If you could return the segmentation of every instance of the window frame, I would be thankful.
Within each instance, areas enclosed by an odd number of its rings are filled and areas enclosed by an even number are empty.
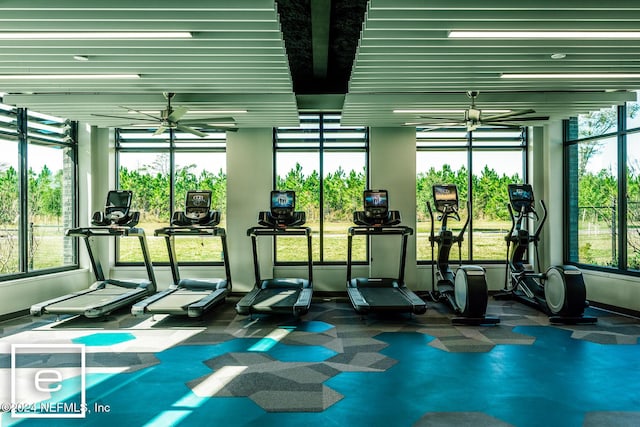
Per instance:
[[[222,153],[226,154],[226,135],[223,131],[225,138],[193,139],[194,143],[177,138],[177,132],[173,129],[167,129],[167,138],[159,138],[151,136],[153,129],[139,129],[115,128],[115,176],[116,188],[120,188],[120,153],[154,153],[161,154],[165,153],[169,155],[169,204],[168,208],[171,216],[175,205],[176,182],[175,178],[176,166],[175,157],[176,153]],[[116,266],[143,266],[143,261],[122,261],[120,257],[119,239],[114,246],[114,257]],[[190,261],[178,260],[178,266],[222,266],[224,262],[211,260],[203,261]],[[124,132],[145,134],[150,137],[137,139],[131,147],[123,146],[123,140],[121,136]],[[170,266],[169,261],[154,261],[153,265],[164,266]],[[198,142],[212,145],[207,148],[197,147]],[[205,133],[208,129],[202,129]],[[181,147],[181,143],[186,143]]]
[[[79,195],[78,184],[78,126],[77,122],[61,119],[62,121],[49,125],[51,127],[60,127],[59,137],[51,137],[52,130],[35,126],[29,126],[29,116],[31,112],[34,117],[41,116],[49,116],[24,108],[20,108],[3,104],[4,108],[0,109],[0,114],[6,117],[15,117],[15,123],[3,122],[3,127],[10,131],[14,131],[17,145],[18,163],[17,171],[18,181],[18,210],[19,214],[18,231],[18,272],[0,275],[0,282],[26,278],[42,276],[50,274],[75,270],[79,269],[79,247],[76,238],[70,239],[72,262],[66,265],[29,270],[29,223],[30,219],[29,210],[29,165],[28,152],[30,144],[37,145],[61,147],[70,150],[69,155],[71,159],[73,170],[71,174],[71,193],[73,200],[71,210],[71,221],[72,227],[76,227],[78,223],[79,213],[78,199]]]
[[[335,145],[325,146],[325,116],[340,116],[340,112],[306,112],[300,115],[300,122],[310,121],[311,117],[318,116],[318,135],[317,146],[310,145],[306,147],[302,145],[285,147],[278,147],[278,128],[273,128],[273,136],[272,140],[273,146],[272,152],[273,178],[272,188],[277,190],[277,152],[297,152],[318,153],[318,169],[320,194],[319,199],[319,227],[318,231],[319,239],[319,260],[313,260],[314,265],[346,265],[347,260],[335,260],[325,261],[324,256],[324,239],[325,229],[324,224],[325,220],[324,215],[324,181],[325,177],[324,164],[324,153],[353,152],[363,153],[365,160],[365,187],[369,187],[370,178],[369,171],[369,146],[370,138],[369,127],[361,126],[364,136],[364,146],[360,148],[351,146],[340,147]],[[305,261],[288,261],[278,260],[277,253],[277,241],[274,237],[273,252],[274,265],[281,266],[303,265]],[[352,265],[368,265],[366,260],[353,260]],[[369,259],[369,242],[367,238],[366,243],[366,259]],[[346,129],[360,128],[349,125]],[[295,129],[304,129],[304,125]]]
[[[613,131],[597,135],[579,138],[577,117],[563,120],[563,194],[565,215],[563,221],[564,232],[563,241],[563,252],[564,262],[570,265],[574,265],[582,269],[640,277],[640,270],[629,269],[628,262],[627,216],[628,208],[626,195],[628,175],[627,162],[627,146],[628,136],[634,134],[640,134],[640,127],[627,129],[627,113],[628,103],[616,106],[616,122],[617,128]],[[580,262],[578,256],[579,246],[577,225],[571,225],[571,219],[577,206],[577,195],[578,187],[577,176],[573,177],[577,170],[577,160],[572,160],[573,154],[571,150],[581,143],[597,140],[604,140],[608,138],[615,138],[617,147],[617,192],[616,201],[617,211],[615,219],[617,235],[615,245],[618,261],[617,266],[610,266]],[[576,181],[572,181],[575,177]]]
[[[522,153],[522,176],[524,183],[528,183],[529,159],[528,153],[530,136],[530,131],[528,127],[520,127],[520,145],[489,144],[485,143],[474,144],[474,133],[504,131],[504,128],[494,128],[484,127],[474,131],[466,131],[464,144],[447,145],[447,138],[441,138],[443,143],[430,145],[419,145],[425,139],[418,137],[421,128],[416,128],[416,152],[445,152],[449,151],[466,152],[467,182],[467,191],[468,199],[472,202],[474,197],[473,180],[473,158],[474,152],[485,151],[517,151]],[[468,259],[462,259],[463,264],[481,263],[489,265],[494,264],[504,264],[505,259],[484,259],[475,257],[473,251],[473,236],[474,222],[472,213],[474,209],[473,203],[471,203],[470,217],[464,241],[467,247]],[[432,265],[435,260],[417,258],[417,265]],[[463,132],[464,128],[451,127],[443,128],[443,132]],[[503,141],[507,142],[514,139],[503,138],[495,138],[496,141]],[[416,245],[419,243],[416,237]],[[458,142],[458,138],[453,138]],[[418,250],[415,255],[418,256]]]

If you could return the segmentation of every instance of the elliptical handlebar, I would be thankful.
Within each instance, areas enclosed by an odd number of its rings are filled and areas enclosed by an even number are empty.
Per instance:
[[[430,217],[431,221],[430,236],[430,241],[433,249],[435,237],[434,230],[434,217],[432,209],[429,201],[426,202]]]
[[[467,201],[466,205],[467,209],[467,216],[462,228],[459,233],[456,239],[458,241],[459,247],[463,239],[464,233],[466,232],[466,228],[467,228],[470,222],[470,201]],[[456,215],[458,219],[459,221],[460,219],[459,215],[456,211]]]
[[[539,223],[534,233],[533,238],[535,242],[539,241],[539,236],[546,221],[548,213],[546,206],[543,200],[540,200],[540,204],[542,208],[543,212],[543,215],[541,220],[535,211],[533,211],[539,221]]]

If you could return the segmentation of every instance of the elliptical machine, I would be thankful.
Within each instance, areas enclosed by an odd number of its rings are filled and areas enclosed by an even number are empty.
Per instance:
[[[439,213],[438,219],[441,223],[441,229],[437,236],[434,233],[434,215],[429,201],[427,205],[431,220],[431,231],[429,239],[431,246],[431,257],[434,262],[434,245],[438,245],[438,253],[437,262],[432,267],[432,289],[430,296],[433,301],[446,303],[459,317],[452,318],[452,324],[478,325],[485,324],[496,324],[500,322],[498,318],[485,315],[488,301],[488,293],[484,269],[480,266],[468,265],[463,266],[461,262],[461,247],[470,218],[468,216],[458,235],[454,237],[453,232],[446,227],[449,217],[461,221],[458,211],[459,204],[457,186],[451,185],[433,185],[432,190],[435,210]],[[449,263],[450,250],[456,242],[458,246],[459,258],[459,266],[455,274],[451,269]]]
[[[547,219],[547,210],[544,201],[540,199],[540,205],[543,211],[542,219],[534,209],[534,194],[531,184],[508,184],[509,203],[508,207],[512,222],[512,227],[505,239],[507,243],[507,260],[504,291],[493,296],[497,300],[514,299],[547,313],[550,323],[569,324],[578,324],[597,323],[597,318],[583,315],[585,309],[588,305],[585,286],[582,274],[578,268],[568,265],[552,266],[544,273],[534,271],[526,262],[530,244],[534,244],[537,267],[540,267],[538,247],[541,231]],[[528,229],[528,220],[533,217],[540,222],[532,235]]]

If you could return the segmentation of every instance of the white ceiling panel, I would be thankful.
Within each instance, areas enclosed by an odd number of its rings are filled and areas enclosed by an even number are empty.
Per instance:
[[[640,1],[620,1],[528,0],[522,1],[488,0],[480,2],[473,0],[369,0],[343,110],[343,123],[348,125],[359,124],[393,126],[419,121],[419,113],[392,113],[396,109],[463,109],[470,106],[468,91],[478,91],[477,106],[484,109],[534,109],[538,115],[558,119],[636,99],[635,90],[640,89],[640,36],[616,36],[612,38],[588,37],[534,39],[527,37],[505,37],[451,39],[449,33],[457,30],[474,31],[640,31]],[[605,76],[584,78],[503,78],[508,73],[516,74],[533,73],[599,73]],[[628,73],[634,76],[618,79],[612,78],[611,73]],[[552,59],[551,54],[564,54],[563,59]]]

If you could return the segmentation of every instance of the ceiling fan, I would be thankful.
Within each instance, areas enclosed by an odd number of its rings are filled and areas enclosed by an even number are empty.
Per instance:
[[[547,116],[528,116],[536,111],[531,109],[511,111],[490,115],[483,114],[481,109],[477,108],[475,104],[475,100],[479,93],[478,91],[468,91],[467,95],[471,100],[471,104],[469,108],[464,111],[464,118],[460,120],[453,119],[450,117],[442,117],[420,116],[418,118],[421,122],[407,123],[408,125],[428,128],[424,130],[433,130],[445,127],[466,127],[467,131],[472,131],[482,126],[492,127],[515,128],[521,127],[525,122],[532,121],[544,121],[550,118]]]
[[[205,137],[209,134],[194,128],[197,127],[211,129],[217,129],[225,131],[237,131],[235,120],[231,117],[200,118],[194,119],[181,119],[189,110],[185,107],[172,107],[171,102],[176,93],[163,92],[163,96],[167,99],[167,108],[161,111],[159,116],[154,115],[132,108],[120,107],[147,117],[148,118],[131,117],[102,114],[92,114],[92,116],[101,117],[117,118],[129,121],[135,121],[134,123],[124,124],[120,126],[142,126],[147,125],[151,127],[158,126],[153,135],[160,135],[168,129],[177,129],[201,137]]]

